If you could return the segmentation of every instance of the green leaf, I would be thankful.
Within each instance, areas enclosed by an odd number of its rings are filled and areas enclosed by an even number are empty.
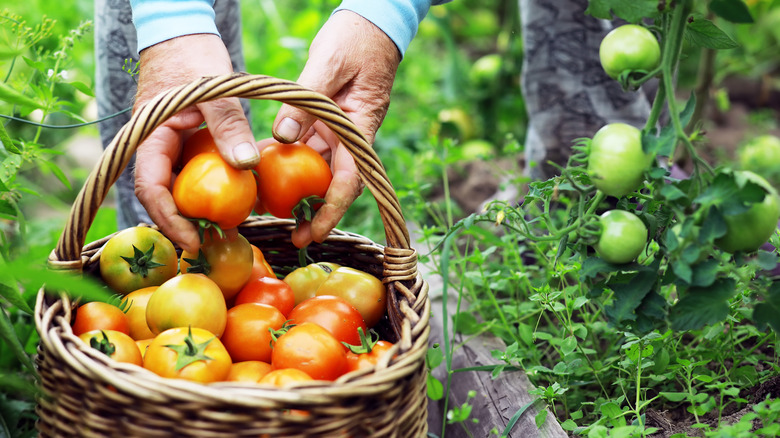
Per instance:
[[[686,28],[685,37],[687,41],[694,45],[701,47],[718,50],[731,49],[740,46],[737,42],[719,28],[711,21],[699,15],[695,15],[690,18],[688,26]]]
[[[780,281],[775,281],[763,295],[763,300],[754,306],[752,319],[755,321],[756,329],[763,330],[768,326],[772,328],[776,333],[780,333]]]
[[[0,81],[0,101],[3,101],[13,105],[18,105],[23,107],[36,108],[42,108],[42,105],[36,101],[13,88],[6,83]]]
[[[729,310],[728,300],[735,294],[736,280],[729,278],[722,279],[715,281],[712,286],[704,288],[690,288],[679,301],[670,311],[669,317],[672,329],[680,331],[697,329],[722,321],[728,316]]]
[[[444,395],[444,387],[442,383],[437,379],[430,374],[428,374],[427,379],[427,393],[428,397],[432,400],[441,400]]]
[[[678,392],[660,392],[659,394],[663,397],[672,402],[680,402],[687,399],[688,395],[688,393]]]
[[[651,270],[643,270],[632,277],[628,282],[616,284],[614,283],[608,284],[608,287],[614,291],[614,302],[610,305],[606,307],[606,313],[611,322],[617,326],[621,326],[624,322],[635,320],[636,316],[634,312],[641,304],[646,295],[651,291],[657,279],[657,271]]]
[[[31,372],[35,375],[36,373],[35,367],[31,359],[27,354],[11,322],[7,313],[2,309],[0,309],[0,340],[4,341],[5,344],[8,345],[13,353],[22,364]]]
[[[535,417],[535,423],[538,429],[541,429],[545,423],[547,418],[548,412],[545,408],[544,410],[540,410]]]
[[[54,174],[61,183],[69,190],[71,189],[71,184],[67,177],[60,167],[53,161],[41,160],[37,162],[40,166],[48,170]]]
[[[16,146],[8,134],[3,123],[0,123],[0,141],[7,151],[14,154],[20,154],[21,152]]]
[[[24,52],[25,48],[23,47],[16,47],[0,46],[0,60],[4,60],[11,59],[18,56]]]
[[[753,19],[747,6],[742,0],[712,0],[709,5],[709,9],[718,16],[734,23],[754,23]]]
[[[631,23],[637,23],[644,18],[653,18],[659,15],[657,0],[634,0],[630,1],[620,0],[590,0],[589,5],[585,12],[597,18],[608,19],[613,19],[612,13],[619,18],[621,18]]]
[[[701,287],[707,287],[713,284],[716,280],[720,265],[719,261],[714,259],[709,259],[692,266],[693,272],[691,284],[692,286]]]
[[[426,356],[426,360],[428,368],[432,370],[438,367],[443,361],[443,353],[439,346],[438,345],[428,348]]]
[[[611,13],[610,0],[589,0],[589,4],[585,12],[585,13],[597,18],[609,20],[613,18]]]
[[[79,91],[88,96],[93,97],[95,96],[93,90],[87,85],[82,82],[75,81],[73,82],[67,83]]]

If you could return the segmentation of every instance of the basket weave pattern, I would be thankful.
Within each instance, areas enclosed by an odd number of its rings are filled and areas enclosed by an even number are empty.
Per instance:
[[[113,140],[90,175],[74,203],[64,231],[49,258],[49,268],[98,276],[101,249],[111,236],[84,245],[85,237],[98,209],[140,143],[160,124],[189,105],[224,97],[238,97],[279,101],[304,109],[330,127],[354,157],[363,183],[375,197],[386,233],[386,247],[354,234],[335,229],[324,243],[310,245],[309,254],[314,260],[331,261],[366,271],[382,279],[388,290],[388,313],[378,327],[384,338],[395,341],[396,356],[379,364],[375,371],[351,373],[333,382],[315,382],[288,389],[279,389],[225,382],[207,385],[160,377],[144,369],[114,361],[87,346],[73,334],[70,324],[75,303],[68,297],[41,289],[37,298],[35,317],[41,340],[37,362],[44,392],[38,403],[40,436],[107,437],[214,437],[237,436],[270,437],[422,437],[426,435],[427,398],[424,358],[427,350],[430,305],[427,285],[418,274],[416,252],[410,247],[409,236],[397,197],[380,161],[357,128],[332,100],[291,82],[265,76],[241,73],[198,80],[163,94],[139,109]],[[297,251],[289,238],[295,222],[266,216],[249,218],[238,229],[250,242],[259,246],[276,272],[286,273],[298,264]]]

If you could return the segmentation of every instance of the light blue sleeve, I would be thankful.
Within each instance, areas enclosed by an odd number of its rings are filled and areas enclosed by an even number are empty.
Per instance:
[[[157,43],[179,36],[193,34],[209,33],[219,35],[215,22],[215,13],[213,8],[214,0],[131,0],[133,19],[138,39],[138,52]]]
[[[451,0],[343,0],[339,7],[337,7],[334,13],[340,10],[350,10],[369,20],[389,36],[403,56],[417,32],[420,23],[428,13],[430,6],[445,3]]]

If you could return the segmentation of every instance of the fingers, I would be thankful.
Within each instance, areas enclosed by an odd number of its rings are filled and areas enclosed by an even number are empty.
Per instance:
[[[244,112],[237,98],[227,98],[198,104],[198,108],[201,112],[223,158],[232,166],[239,169],[251,169],[259,163],[260,157],[254,138]]]

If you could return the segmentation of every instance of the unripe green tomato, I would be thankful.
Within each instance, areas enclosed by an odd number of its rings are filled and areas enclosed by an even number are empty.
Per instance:
[[[755,251],[768,241],[777,228],[778,220],[780,220],[780,201],[774,188],[762,177],[750,171],[739,171],[735,173],[744,175],[748,179],[765,189],[767,193],[762,202],[754,204],[747,211],[737,214],[724,216],[727,227],[727,233],[715,241],[716,246],[725,252],[732,253],[739,251],[750,252]]]
[[[616,78],[625,70],[634,71],[638,70],[651,71],[660,65],[661,53],[659,44],[652,32],[641,26],[633,24],[627,24],[618,27],[609,32],[603,39],[600,45],[599,54],[601,64],[607,74],[612,78]]]
[[[648,230],[640,218],[633,213],[623,210],[609,210],[601,215],[602,232],[594,248],[599,256],[607,262],[615,264],[624,264],[634,261],[646,246]]]
[[[641,138],[641,131],[633,126],[622,123],[614,123],[603,126],[595,135],[592,140],[588,160],[588,173],[594,186],[606,194],[615,197],[621,197],[634,191],[642,184],[645,170],[649,167],[652,160],[652,155],[643,153]]]
[[[741,169],[751,171],[771,181],[780,176],[780,138],[770,134],[753,137],[739,149],[738,153]]]

